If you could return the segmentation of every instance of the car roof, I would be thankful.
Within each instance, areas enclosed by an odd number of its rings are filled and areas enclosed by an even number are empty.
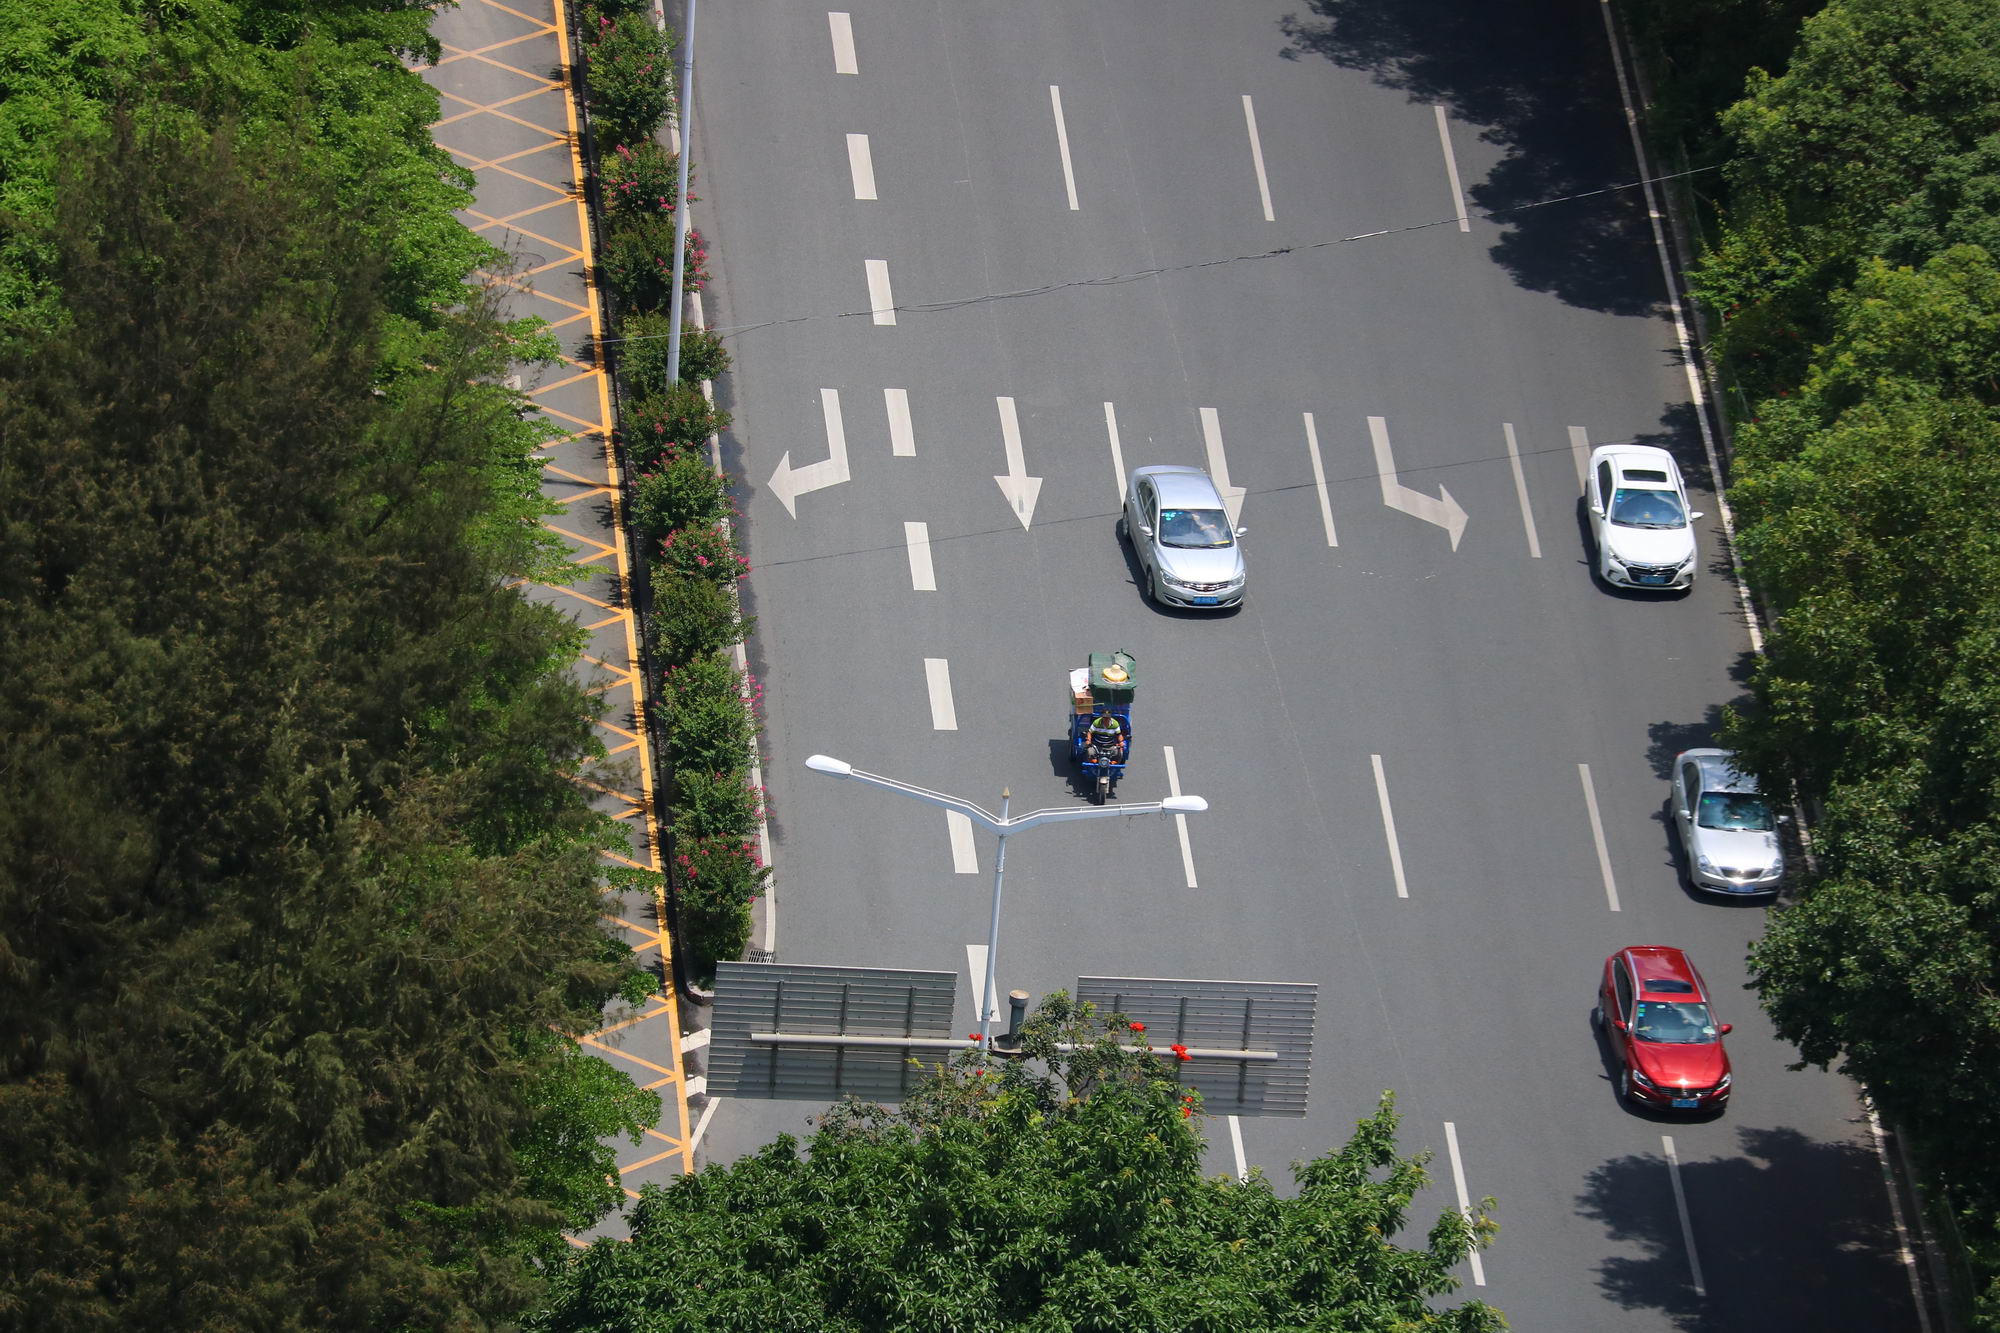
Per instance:
[[[1610,461],[1617,473],[1619,482],[1641,488],[1674,489],[1679,477],[1678,467],[1672,455],[1667,450],[1653,446],[1625,443],[1598,446],[1593,452],[1591,462],[1593,468],[1601,461]],[[1635,472],[1664,472],[1665,480],[1630,475]]]
[[[1684,752],[1679,758],[1679,762],[1693,762],[1697,767],[1701,786],[1704,791],[1715,791],[1757,794],[1761,791],[1754,776],[1739,771],[1734,764],[1735,752],[1714,748],[1700,748]]]
[[[1139,469],[1137,475],[1151,479],[1156,487],[1163,507],[1188,508],[1222,508],[1221,499],[1213,483],[1204,471],[1193,467],[1161,465]]]
[[[1632,946],[1620,952],[1628,961],[1641,999],[1705,1000],[1701,982],[1683,951],[1670,946]]]

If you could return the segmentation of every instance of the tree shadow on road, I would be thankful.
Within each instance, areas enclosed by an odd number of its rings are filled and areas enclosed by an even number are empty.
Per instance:
[[[1546,202],[1638,181],[1639,177],[1598,5],[1582,0],[1308,0],[1310,16],[1286,15],[1280,27],[1291,43],[1285,58],[1321,57],[1340,67],[1362,71],[1417,102],[1444,106],[1452,118],[1472,125],[1505,155],[1485,180],[1467,189],[1469,203],[1505,228],[1490,256],[1528,290],[1547,292],[1574,306],[1620,315],[1647,316],[1661,310],[1664,293],[1643,191],[1633,188],[1557,203]]]

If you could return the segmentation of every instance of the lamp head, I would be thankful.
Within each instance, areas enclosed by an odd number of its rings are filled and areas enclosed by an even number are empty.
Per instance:
[[[823,754],[814,754],[805,759],[805,766],[814,771],[839,778],[846,778],[852,775],[853,769],[851,764]]]
[[[1210,807],[1205,799],[1197,795],[1178,795],[1164,798],[1160,803],[1162,809],[1167,812],[1176,813],[1195,813],[1204,812]]]

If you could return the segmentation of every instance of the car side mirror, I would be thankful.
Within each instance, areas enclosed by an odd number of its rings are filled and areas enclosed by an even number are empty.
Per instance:
[[[1718,1035],[1727,1036],[1733,1029],[1733,1025],[1729,1023],[1723,1023],[1718,1026]]]
[[[1627,1030],[1627,1023],[1622,1019],[1615,1016],[1611,1018],[1611,1023],[1614,1029],[1622,1033]]]
[[[1153,529],[1149,526],[1144,524],[1140,524],[1137,529],[1142,535],[1149,538],[1153,536]]]
[[[1780,824],[1789,824],[1792,820],[1792,816],[1788,814],[1778,814],[1775,821]]]
[[[1690,511],[1690,520],[1698,520],[1705,517],[1705,511]]]

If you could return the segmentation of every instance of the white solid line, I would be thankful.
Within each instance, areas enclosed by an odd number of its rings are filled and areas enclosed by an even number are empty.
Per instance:
[[[1578,763],[1578,769],[1583,789],[1597,857],[1606,893],[1609,909],[1615,913],[1621,910],[1612,870],[1607,844],[1588,763]]]
[[[1302,413],[1304,425],[1328,547],[1338,547],[1324,467],[1317,435],[1313,413]]]
[[[828,16],[836,70],[840,74],[858,74],[854,41],[850,14],[846,12],[830,12]]]
[[[976,1022],[982,993],[985,987],[988,946],[984,944],[967,944],[965,948]],[[989,1020],[998,1014],[997,997],[990,997],[987,1006],[987,1016]],[[996,976],[995,988],[997,992],[998,984]]]
[[[1470,1222],[1472,1214],[1454,1123],[1444,1122],[1448,1150],[1459,1207],[1462,1214]],[[1475,1285],[1484,1286],[1486,1282],[1480,1251],[1475,1248],[1468,1255]]]
[[[1918,1319],[1920,1333],[1932,1333],[1928,1305],[1924,1297],[1916,1260],[1891,1166],[1882,1125],[1871,1098],[1864,1093],[1863,1101],[1889,1200],[1893,1222],[1898,1236],[1900,1257],[1905,1269]]]
[[[1198,887],[1185,814],[1175,815],[1185,875],[1186,887],[1193,889]],[[1163,747],[1170,794],[1176,796],[1181,794],[1174,751],[1171,746]]]
[[[1387,787],[1384,765],[1380,755],[1371,755],[1375,783],[1398,897],[1407,899],[1409,894]]]
[[[1256,122],[1252,97],[1245,93],[1242,102],[1265,221],[1275,221],[1271,195]]]
[[[1528,491],[1514,428],[1511,423],[1503,423],[1503,430],[1518,499],[1522,514],[1530,552],[1532,558],[1541,558],[1541,551],[1536,527],[1531,510]]]
[[[916,451],[908,395],[905,389],[884,387],[884,396],[893,456],[898,457],[915,457]]]
[[[848,133],[846,139],[854,196],[858,200],[877,200],[877,194],[869,140],[866,134]]]
[[[1670,1172],[1670,1178],[1690,1267],[1693,1288],[1698,1298],[1706,1299],[1705,1285],[1699,1261],[1673,1139],[1663,1134],[1662,1142]]]
[[[1737,551],[1733,515],[1723,482],[1725,476],[1709,416],[1709,402],[1683,312],[1680,290],[1667,242],[1658,197],[1654,187],[1625,64],[1609,0],[1600,0],[1600,9],[1625,110],[1627,126],[1648,207],[1649,220],[1670,301],[1681,360],[1715,490],[1716,501],[1736,583],[1739,603],[1755,655],[1763,655],[1763,636]]]
[[[1588,458],[1590,447],[1587,431],[1583,427],[1571,426],[1567,430],[1580,488],[1587,486]]]
[[[1445,109],[1442,105],[1434,104],[1437,129],[1447,171],[1458,228],[1461,232],[1469,232],[1470,226],[1458,169],[1448,131],[1448,123]]]
[[[1232,1114],[1227,1117],[1232,1144],[1237,1178],[1241,1180],[1247,1180],[1248,1171],[1240,1124],[1239,1116]]]
[[[870,259],[864,261],[873,321],[875,325],[895,325],[897,321],[886,260]]]
[[[1107,432],[1113,462],[1118,484],[1118,505],[1123,505],[1127,481],[1114,405],[1111,401],[1103,404]]]
[[[1059,87],[1051,84],[1050,91],[1056,131],[1069,209],[1074,212],[1080,209]]]
[[[690,1151],[698,1149],[710,1121],[723,1100],[719,1097],[711,1097],[705,1106],[690,1137],[689,1147]]]
[[[683,1036],[680,1043],[681,1052],[686,1053],[704,1048],[710,1044],[712,1028],[704,1027]]]
[[[913,590],[920,591],[937,591],[928,533],[927,524],[922,522],[904,522],[904,529]]]
[[[975,874],[978,870],[972,825],[968,816],[952,809],[946,812],[954,870],[957,874]]]
[[[934,730],[957,730],[949,673],[948,660],[939,658],[925,658],[924,663]]]

